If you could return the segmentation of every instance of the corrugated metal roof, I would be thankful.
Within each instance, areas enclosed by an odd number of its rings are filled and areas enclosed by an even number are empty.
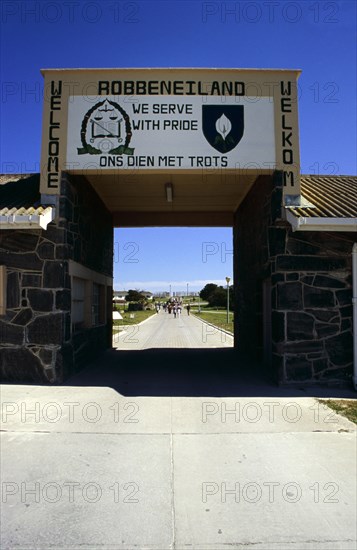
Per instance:
[[[41,205],[41,196],[39,188],[40,178],[40,174],[22,174],[18,175],[12,174],[7,175],[0,175],[0,227],[2,230],[15,229],[23,229],[36,227],[46,229],[48,224],[54,220],[55,212],[55,208],[47,205]]]
[[[40,174],[23,174],[21,175],[9,174],[7,175],[0,175],[0,210],[4,208],[12,209],[29,208],[36,208],[40,206],[41,197],[39,188],[40,180]]]
[[[357,176],[323,176],[301,175],[301,187],[303,200],[308,206],[291,206],[286,208],[296,217],[313,218],[357,218]],[[44,210],[40,203],[41,197],[39,189],[40,174],[9,174],[0,176],[0,214],[5,215],[24,214],[22,215],[40,214],[38,209],[42,208],[41,214]]]
[[[30,173],[26,174],[0,174],[0,185],[7,184],[7,183],[25,179],[27,179],[35,175],[39,176],[38,175],[37,173]]]
[[[26,216],[41,215],[52,209],[52,207],[48,206],[40,206],[36,208],[35,207],[23,208],[25,207],[18,208],[12,207],[14,208],[8,208],[6,207],[2,209],[0,209],[0,216]]]
[[[301,175],[301,191],[303,198],[310,203],[308,206],[291,206],[287,208],[294,216],[308,218],[357,218],[357,176],[317,176]]]

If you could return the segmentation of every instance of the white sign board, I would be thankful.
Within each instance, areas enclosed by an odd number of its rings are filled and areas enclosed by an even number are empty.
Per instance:
[[[243,169],[265,168],[274,169],[276,164],[274,122],[274,105],[271,97],[258,98],[219,96],[202,97],[176,96],[87,96],[69,96],[67,151],[65,170],[86,170],[141,169],[150,170],[220,168]]]
[[[113,320],[122,320],[123,318],[119,311],[113,311],[113,312],[112,316]]]

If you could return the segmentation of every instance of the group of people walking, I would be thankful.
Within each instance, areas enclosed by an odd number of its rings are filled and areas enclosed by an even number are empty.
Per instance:
[[[162,306],[163,310],[169,314],[173,314],[174,318],[179,317],[180,317],[183,309],[183,301],[176,298],[173,299],[173,298],[162,304],[158,301],[155,305],[156,311],[158,314]],[[186,308],[187,310],[187,314],[190,315],[190,308],[191,308],[190,304],[187,304]]]

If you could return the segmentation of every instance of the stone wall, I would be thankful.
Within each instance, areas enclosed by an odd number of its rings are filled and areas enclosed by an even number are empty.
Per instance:
[[[64,249],[64,254],[69,258],[95,271],[102,273],[111,277],[113,272],[113,227],[111,215],[97,194],[84,177],[63,174],[62,179],[59,213],[59,226],[66,233]]]
[[[48,226],[49,231],[35,230],[4,230],[0,235],[0,263],[7,266],[7,306],[6,315],[0,318],[0,358],[2,379],[26,382],[54,382],[62,377],[62,364],[61,349],[63,341],[70,338],[70,324],[69,313],[71,301],[67,262],[58,260],[57,246],[60,251],[63,243],[57,228]]]
[[[0,235],[0,265],[7,266],[7,314],[0,317],[0,357],[1,375],[3,380],[30,382],[60,382],[81,366],[84,361],[95,352],[110,346],[111,325],[94,328],[71,335],[71,283],[69,275],[69,259],[73,260],[89,268],[111,276],[112,272],[113,232],[111,216],[90,186],[81,177],[71,182],[68,176],[63,175],[57,216],[55,221],[48,225],[47,230],[3,230]]]
[[[66,236],[65,254],[70,259],[92,270],[111,277],[113,273],[113,225],[111,215],[99,197],[84,177],[63,174],[62,179],[60,204],[59,209],[59,226],[64,228]],[[70,342],[66,342],[63,351],[65,369],[71,364],[71,372],[77,371],[90,359],[102,350],[112,346],[112,320],[111,316],[112,304],[112,293],[110,293],[110,300],[107,306],[110,310],[110,317],[107,321],[107,325],[88,329],[84,329],[72,335]],[[65,377],[69,374],[66,370]]]
[[[276,179],[261,176],[257,180],[238,210],[235,215],[233,236],[234,240],[234,271],[236,312],[235,319],[235,343],[241,350],[254,355],[258,358],[262,357],[263,322],[262,318],[263,290],[263,280],[269,278],[271,274],[272,266],[269,260],[269,230],[280,217],[282,194]],[[278,233],[270,235],[272,239],[279,236]]]
[[[259,178],[236,213],[234,229],[235,270],[237,308],[236,339],[238,347],[263,359],[263,284],[266,280],[271,291],[271,311],[270,326],[272,341],[272,358],[265,357],[266,363],[270,365],[273,378],[280,383],[342,383],[351,381],[353,367],[352,316],[352,248],[355,237],[354,233],[292,232],[290,224],[283,220],[280,206],[282,191],[280,176],[277,172],[273,178]]]
[[[347,382],[351,380],[353,368],[352,303],[352,249],[354,238],[352,233],[304,232],[292,232],[288,228],[285,240],[285,254],[278,254],[275,259],[275,272],[272,278],[274,284],[272,292],[273,317],[274,361],[280,380],[284,382],[301,381],[317,381],[329,383]]]

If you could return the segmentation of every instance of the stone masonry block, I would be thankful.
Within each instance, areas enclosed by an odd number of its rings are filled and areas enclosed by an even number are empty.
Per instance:
[[[53,308],[53,292],[49,290],[39,289],[28,289],[27,294],[28,300],[29,298],[30,305],[34,311],[38,311],[43,312],[51,311]]]
[[[280,282],[277,286],[277,308],[280,310],[298,310],[303,309],[302,291],[302,287],[301,283],[297,282],[290,282],[284,284]]]
[[[306,308],[324,308],[328,309],[329,308],[334,307],[335,303],[334,294],[332,291],[312,287],[308,287],[304,286],[304,304]]]
[[[58,314],[51,313],[53,314],[39,316],[34,319],[27,328],[27,335],[29,343],[45,345],[58,345],[62,343],[63,336],[62,335],[62,313],[56,313]]]
[[[305,313],[296,312],[290,313],[290,311],[287,315],[287,340],[312,340],[314,337],[314,319],[312,316]]]

